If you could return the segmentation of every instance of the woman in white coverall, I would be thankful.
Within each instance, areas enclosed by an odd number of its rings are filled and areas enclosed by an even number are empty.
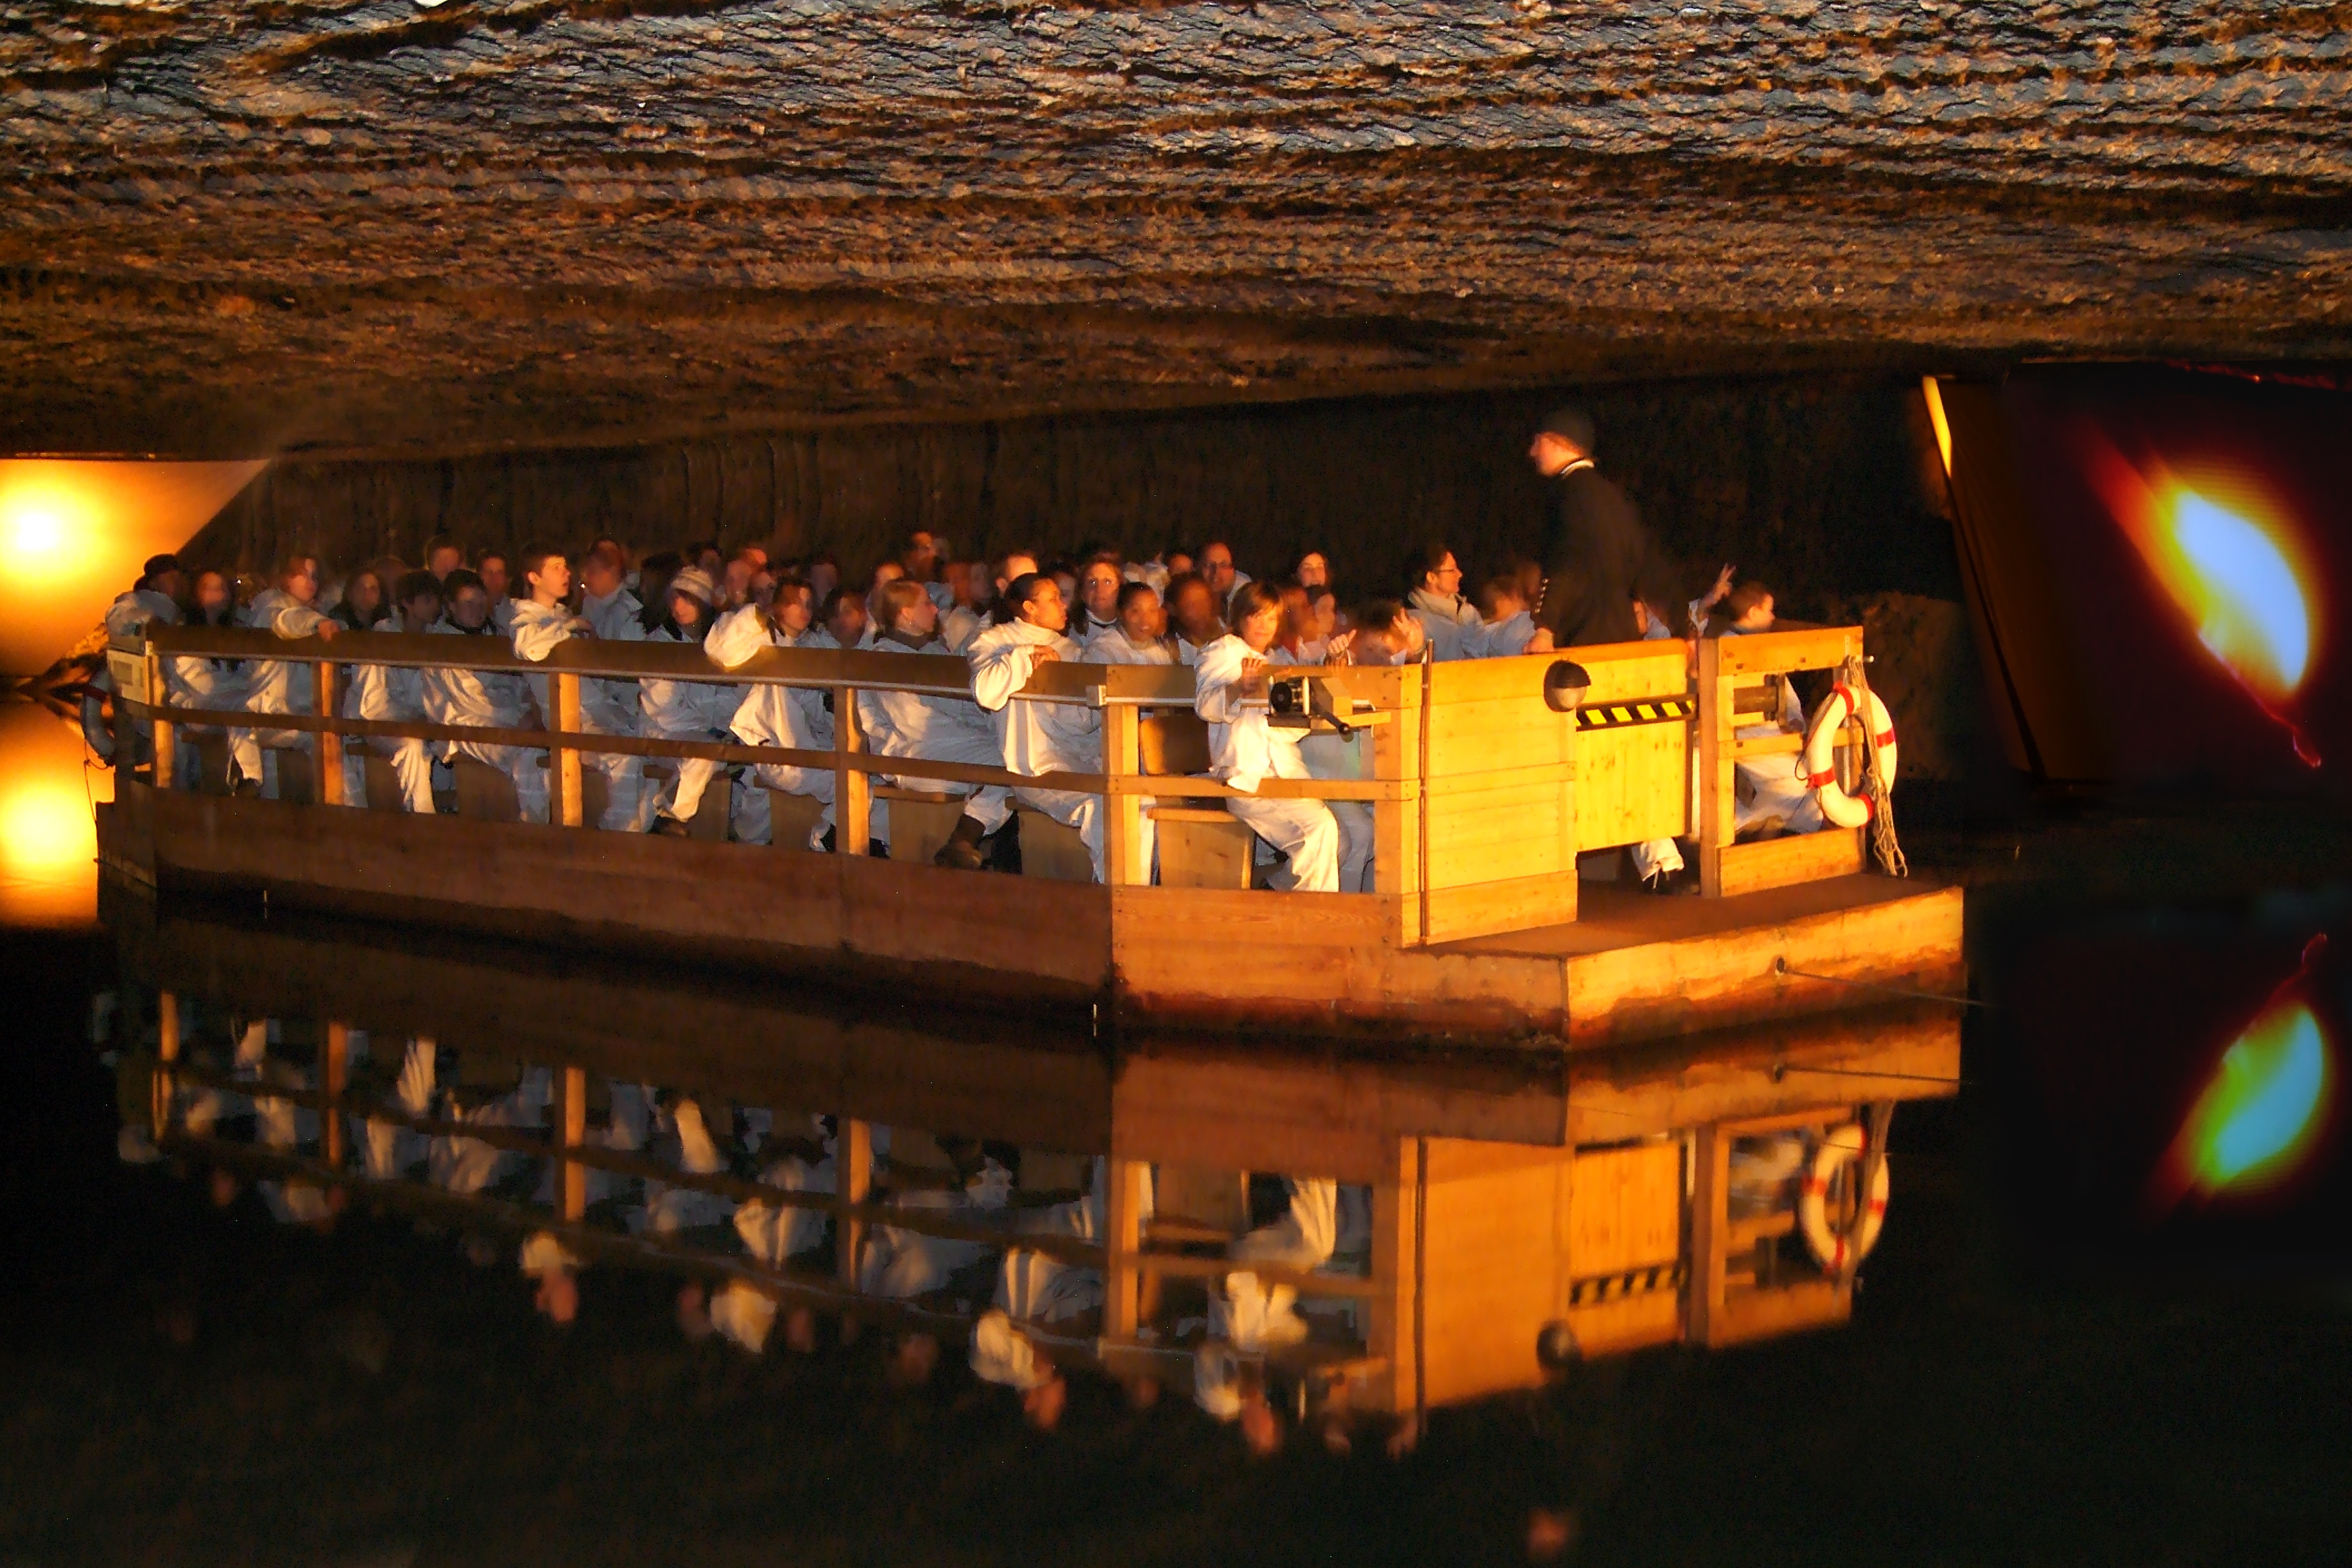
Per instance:
[[[1299,754],[1298,731],[1271,728],[1267,691],[1268,654],[1282,619],[1279,597],[1274,590],[1253,581],[1235,591],[1233,612],[1235,631],[1203,647],[1196,670],[1195,712],[1210,725],[1211,774],[1246,793],[1225,801],[1233,815],[1290,860],[1286,885],[1293,891],[1359,891],[1373,849],[1369,813],[1356,803],[1339,803],[1344,812],[1316,799],[1255,799],[1257,784],[1266,776],[1304,780],[1311,774]]]
[[[1014,618],[980,633],[968,647],[975,701],[993,718],[1001,742],[1003,765],[1012,772],[1031,776],[1050,773],[1099,773],[1103,766],[1102,721],[1099,710],[1077,702],[1044,700],[1019,696],[1040,664],[1084,658],[1081,649],[1064,635],[1068,613],[1054,578],[1030,573],[1007,584],[1003,602]],[[1096,882],[1104,883],[1105,798],[1098,795],[1023,786],[1014,796],[1078,832],[1090,855]],[[1151,865],[1151,818],[1142,816],[1141,865]]]
[[[570,612],[565,604],[572,584],[571,566],[561,552],[533,544],[518,558],[525,595],[513,601],[509,627],[516,653],[535,663],[543,662],[557,647],[573,637],[595,637],[593,623]],[[605,774],[608,799],[598,826],[604,831],[643,831],[639,802],[642,786],[643,759],[633,754],[583,750],[582,765]],[[579,720],[583,733],[634,737],[638,728],[634,703],[625,707],[620,693],[635,698],[634,683],[583,679],[580,682]],[[536,675],[527,678],[542,715],[552,721],[556,710],[551,678]]]
[[[519,675],[497,670],[478,670],[456,667],[432,667],[424,671],[423,701],[427,720],[437,724],[515,730],[540,727],[529,689]],[[453,742],[450,752],[472,757],[505,773],[513,784],[522,821],[545,824],[549,816],[544,750],[473,742]],[[444,579],[445,616],[427,629],[430,634],[481,638],[487,647],[504,647],[504,641],[488,624],[489,598],[478,575],[461,567]]]
[[[236,660],[183,655],[163,660],[166,700],[171,706],[215,710],[244,708],[249,681],[244,665]],[[192,624],[208,626],[235,626],[238,620],[232,586],[225,574],[209,569],[196,574],[194,585]],[[221,733],[215,725],[179,725],[177,787],[194,790],[199,786],[199,754],[194,742],[196,736]]]

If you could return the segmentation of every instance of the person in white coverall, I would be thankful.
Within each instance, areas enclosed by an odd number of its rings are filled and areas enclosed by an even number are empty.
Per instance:
[[[1124,583],[1117,596],[1114,625],[1087,637],[1083,655],[1085,662],[1141,666],[1171,666],[1176,660],[1166,636],[1167,618],[1158,594],[1147,582]]]
[[[183,655],[163,660],[166,701],[169,706],[220,710],[244,708],[249,682],[244,664],[236,660]],[[235,626],[238,619],[231,584],[225,574],[208,569],[196,574],[194,584],[191,624],[210,626]],[[199,763],[195,737],[220,733],[218,727],[205,723],[178,726],[178,770],[174,780],[182,789],[198,788]]]
[[[1344,811],[1319,800],[1256,798],[1254,792],[1266,776],[1301,780],[1312,775],[1299,754],[1298,731],[1273,729],[1267,696],[1268,655],[1281,619],[1279,595],[1260,583],[1245,583],[1234,593],[1234,632],[1203,647],[1196,670],[1195,712],[1210,725],[1211,773],[1245,793],[1225,801],[1233,815],[1290,860],[1284,886],[1294,891],[1360,891],[1373,849],[1369,813],[1358,803],[1337,803]]]
[[[646,679],[639,684],[642,729],[646,736],[677,741],[732,742],[731,722],[745,689],[738,686],[699,681]],[[711,633],[719,591],[715,580],[698,566],[688,566],[674,575],[665,593],[662,619],[648,631],[647,641],[705,646]],[[677,758],[675,783],[651,823],[652,832],[684,836],[700,809],[703,794],[715,779],[730,791],[730,819],[734,802],[723,763],[703,758]]]
[[[427,742],[415,737],[354,737],[346,742],[344,766],[346,805],[367,805],[365,756],[369,752],[388,758],[400,786],[404,809],[423,816],[435,813]],[[343,704],[343,716],[366,721],[425,721],[422,669],[362,662],[352,665]],[[382,631],[418,634],[427,631],[441,616],[441,585],[425,571],[407,573],[393,585],[393,617],[376,624]]]
[[[592,624],[566,608],[572,576],[567,560],[560,551],[533,544],[519,557],[525,596],[513,602],[509,622],[515,652],[534,663],[544,661],[558,645],[575,637],[595,637]],[[583,750],[579,753],[583,769],[593,768],[607,778],[607,804],[598,825],[604,831],[643,831],[639,805],[644,759],[633,754]],[[637,716],[634,702],[625,708],[616,689],[634,684],[589,679],[580,681],[579,721],[583,733],[629,736],[636,734]],[[552,725],[556,711],[554,683],[550,676],[527,677],[541,711]]]
[[[437,724],[515,730],[541,727],[530,689],[520,676],[504,671],[435,666],[423,671],[423,702],[427,720]],[[470,756],[505,773],[512,780],[522,821],[545,824],[549,816],[544,750],[465,741],[450,745],[450,753]],[[428,634],[481,638],[488,648],[506,646],[488,623],[488,596],[472,571],[458,567],[444,580],[444,617],[428,627]]]
[[[296,639],[315,636],[325,642],[341,632],[341,626],[313,606],[319,587],[317,561],[310,555],[293,554],[282,563],[276,585],[257,595],[246,612],[247,626],[269,630],[281,638]],[[232,766],[238,793],[275,799],[278,796],[275,747],[299,747],[315,754],[315,738],[306,732],[241,729],[231,731]],[[254,662],[248,668],[245,708],[254,713],[310,714],[313,710],[312,666],[270,660]]]
[[[872,752],[885,757],[915,757],[995,768],[1004,766],[1003,750],[991,720],[969,699],[882,689],[863,689],[858,693],[858,716]],[[951,837],[934,857],[935,865],[974,871],[982,866],[980,840],[1003,827],[1010,815],[1010,790],[1001,785],[977,786],[912,776],[902,782],[909,788],[961,795],[964,805]],[[944,654],[948,650],[936,636],[939,612],[920,586],[901,580],[877,589],[875,602],[890,621],[873,641],[874,652]]]
[[[824,692],[817,689],[763,684],[750,688],[730,723],[734,735],[745,744],[811,751],[831,751],[835,743],[834,715],[824,707]],[[818,799],[824,808],[810,837],[809,848],[820,848],[833,826],[836,776],[831,768],[761,763],[752,775],[764,787]],[[819,634],[814,626],[811,591],[805,584],[789,582],[779,585],[768,616],[771,646],[788,647],[812,646]]]
[[[1012,582],[1004,593],[1004,606],[1014,617],[978,635],[967,649],[975,701],[992,715],[1000,739],[1003,765],[1013,773],[1033,776],[1051,773],[1099,773],[1104,766],[1101,712],[1081,702],[1047,700],[1020,696],[1040,664],[1083,659],[1082,650],[1064,635],[1068,613],[1054,578],[1032,573]],[[1078,832],[1088,851],[1097,883],[1104,883],[1105,796],[1093,794],[1026,786],[1015,790],[1016,797]],[[1152,861],[1152,820],[1142,815],[1140,862],[1148,877]]]

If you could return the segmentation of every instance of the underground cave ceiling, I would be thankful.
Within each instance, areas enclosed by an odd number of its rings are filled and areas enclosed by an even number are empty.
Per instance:
[[[0,5],[0,449],[228,455],[294,450],[394,453],[635,440],[856,419],[1146,407],[1688,373],[1978,364],[2030,354],[2343,359],[2352,346],[2352,5],[1028,5],[876,0],[137,3]]]

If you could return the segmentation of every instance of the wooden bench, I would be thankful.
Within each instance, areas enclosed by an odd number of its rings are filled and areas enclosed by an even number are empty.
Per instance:
[[[195,776],[191,783],[198,793],[220,796],[232,795],[232,787],[229,779],[230,748],[227,737],[218,732],[193,736],[189,743],[196,754]]]
[[[824,813],[825,803],[814,795],[793,793],[762,785],[769,803],[773,847],[785,850],[809,851],[811,838]]]
[[[957,821],[963,814],[964,796],[877,784],[872,791],[874,800],[889,802],[887,837],[891,860],[929,866],[953,834]]]
[[[405,796],[390,760],[368,750],[361,753],[366,808],[373,810],[398,813],[406,809]]]
[[[267,758],[273,758],[277,781],[277,799],[290,804],[316,805],[320,798],[311,754],[299,747],[266,747]]]
[[[1244,824],[1222,808],[1153,806],[1147,810],[1156,828],[1160,886],[1248,889],[1253,884],[1255,837]]]
[[[453,758],[452,768],[456,782],[456,815],[468,819],[504,823],[520,821],[520,802],[511,779],[505,772],[474,757],[460,753]]]
[[[1013,808],[1018,819],[1022,869],[1025,877],[1091,884],[1095,879],[1092,858],[1079,832],[1016,797]]]

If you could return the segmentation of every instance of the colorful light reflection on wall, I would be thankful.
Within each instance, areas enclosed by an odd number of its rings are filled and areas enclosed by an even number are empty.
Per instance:
[[[2228,1046],[2154,1174],[2150,1193],[2152,1211],[2160,1217],[2188,1200],[2256,1196],[2273,1191],[2298,1175],[2320,1149],[2334,1098],[2337,1073],[2331,1045],[2308,994],[2311,977],[2326,942],[2323,935],[2307,944],[2297,973],[2279,988]]]
[[[2084,454],[2091,481],[2197,639],[2261,708],[2287,731],[2298,761],[2316,768],[2323,759],[2290,712],[2325,630],[2310,552],[2279,505],[2252,475],[2217,468],[2181,476],[2156,458],[2135,463],[2101,440]]]

